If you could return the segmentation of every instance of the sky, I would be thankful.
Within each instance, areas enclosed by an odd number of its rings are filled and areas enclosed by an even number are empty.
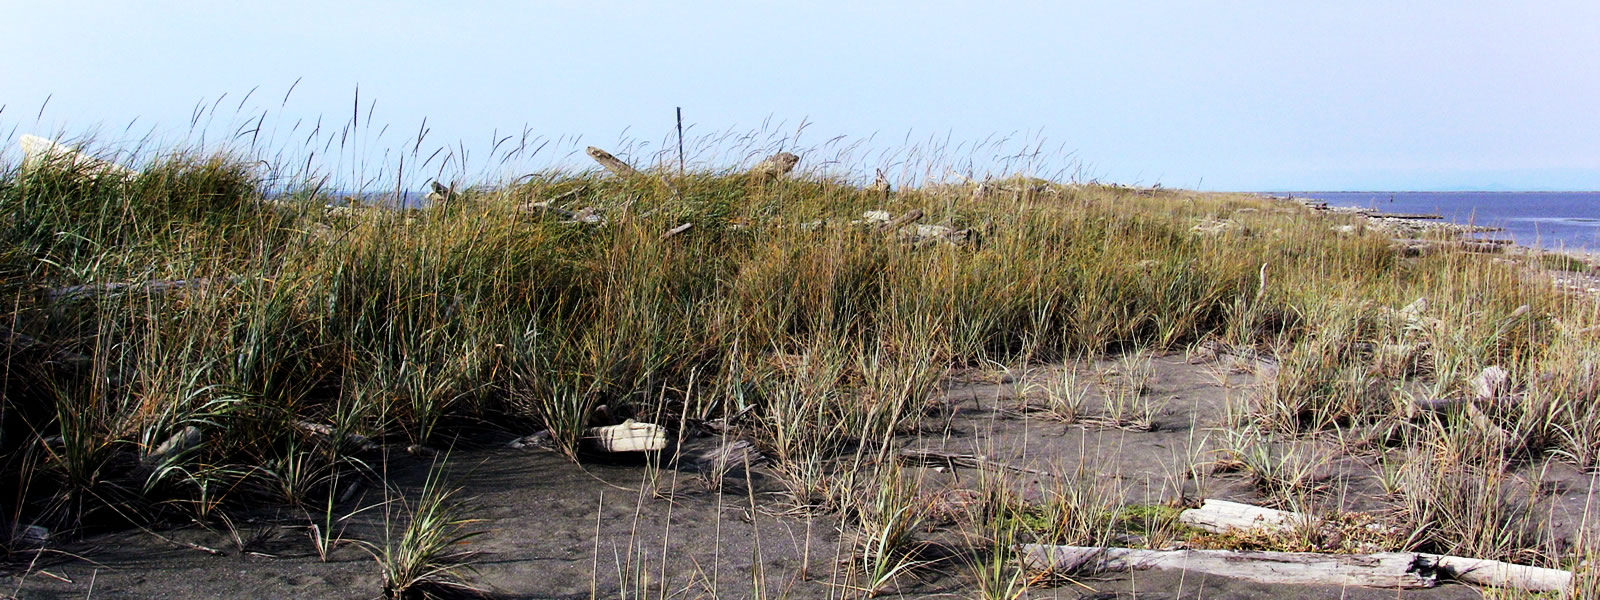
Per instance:
[[[3,1],[6,25],[0,48],[8,66],[0,76],[0,142],[26,132],[135,147],[243,145],[370,182],[433,170],[446,176],[493,179],[559,164],[580,165],[582,145],[599,145],[638,163],[675,159],[675,108],[682,107],[691,167],[724,169],[779,148],[800,150],[803,166],[867,177],[878,167],[898,178],[968,176],[1011,170],[1053,178],[1221,190],[1600,190],[1600,2],[1281,2],[660,2],[305,2]]]

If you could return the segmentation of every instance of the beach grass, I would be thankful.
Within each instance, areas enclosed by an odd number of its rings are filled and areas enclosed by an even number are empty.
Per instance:
[[[1258,196],[1002,177],[983,182],[923,183],[889,193],[823,172],[760,180],[726,169],[682,173],[658,168],[627,178],[574,169],[466,187],[430,207],[356,207],[308,182],[267,182],[251,157],[175,150],[145,160],[135,177],[98,176],[68,164],[0,166],[0,325],[6,356],[0,471],[3,522],[85,532],[181,517],[212,524],[232,512],[271,503],[299,507],[316,523],[341,510],[339,482],[373,474],[360,457],[362,443],[426,451],[490,427],[525,434],[545,429],[557,450],[578,461],[584,429],[626,415],[677,427],[716,420],[766,454],[795,509],[850,514],[862,541],[853,549],[861,589],[877,594],[926,562],[915,551],[917,479],[891,465],[901,442],[916,430],[948,374],[961,369],[1112,358],[1099,384],[1113,400],[1102,414],[1083,408],[1084,383],[1069,371],[1049,386],[1049,415],[1082,426],[1148,430],[1161,406],[1142,392],[1141,360],[1206,346],[1269,359],[1259,387],[1237,398],[1227,447],[1265,496],[1293,506],[1313,494],[1315,457],[1284,443],[1338,438],[1350,454],[1388,461],[1404,533],[1392,546],[1557,566],[1584,552],[1575,540],[1555,539],[1536,522],[1542,497],[1510,473],[1548,460],[1587,470],[1598,465],[1596,299],[1561,291],[1538,275],[1552,259],[1445,252],[1407,258],[1380,232],[1341,230],[1352,219]],[[985,597],[1016,597],[1023,575],[999,561],[1010,538],[1105,544],[1122,500],[1080,472],[1038,500],[1005,499],[1007,522],[970,532],[984,550],[968,563]],[[402,597],[436,578],[454,585],[469,559],[454,553],[463,506],[431,477],[401,534],[378,552],[390,593]],[[1417,400],[1475,398],[1475,378],[1492,366],[1508,375],[1478,406],[1418,413]],[[861,221],[879,209],[963,234],[960,240]],[[603,218],[603,224],[568,218],[539,204]]]

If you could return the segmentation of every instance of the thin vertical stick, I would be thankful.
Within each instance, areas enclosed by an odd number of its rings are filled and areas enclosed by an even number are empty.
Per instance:
[[[683,130],[682,107],[676,107],[677,123],[677,142],[680,167],[680,176],[684,175],[685,171],[685,158],[683,146]]]

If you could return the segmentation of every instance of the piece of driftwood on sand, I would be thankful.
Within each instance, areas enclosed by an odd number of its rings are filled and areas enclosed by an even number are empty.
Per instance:
[[[1183,511],[1178,518],[1180,523],[1213,532],[1219,532],[1231,529],[1244,530],[1263,530],[1271,532],[1284,532],[1307,526],[1310,522],[1308,516],[1297,513],[1267,508],[1241,503],[1212,499],[1206,499],[1200,507]]]
[[[619,177],[626,178],[638,175],[638,171],[628,164],[602,149],[590,146],[585,149],[589,156],[608,171]]]
[[[583,439],[585,443],[603,452],[615,453],[657,451],[664,449],[667,444],[666,429],[658,425],[627,419],[622,424],[587,429]]]
[[[1420,553],[1416,557],[1420,567],[1456,581],[1491,587],[1516,589],[1536,592],[1564,590],[1569,586],[1573,576],[1569,571],[1508,563],[1499,561]],[[1262,530],[1272,532],[1283,532],[1313,523],[1313,517],[1299,513],[1219,500],[1207,500],[1199,508],[1187,510],[1178,516],[1181,523],[1212,532],[1222,532],[1230,530]]]
[[[1419,565],[1418,554],[1405,552],[1362,554],[1334,554],[1232,551],[1228,550],[1153,550],[1026,544],[1019,547],[1019,554],[1025,566],[1032,569],[1062,573],[1088,573],[1155,569],[1188,571],[1248,580],[1263,583],[1350,586],[1402,589],[1430,588],[1437,585],[1433,575]]]
[[[95,177],[106,176],[128,179],[140,175],[137,171],[108,160],[92,156],[49,139],[24,133],[18,141],[23,153],[23,168],[30,169],[45,165],[59,166],[73,169],[84,175]]]
[[[787,175],[795,168],[799,161],[799,156],[786,152],[779,152],[759,163],[749,171],[750,175],[758,180],[765,181]]]
[[[691,229],[693,224],[691,223],[683,223],[661,234],[658,239],[663,240],[669,239]]]
[[[919,209],[914,209],[899,216],[879,224],[876,228],[878,232],[894,231],[920,220],[924,215],[923,211]]]
[[[117,282],[109,283],[76,285],[46,290],[46,297],[51,301],[60,301],[123,293],[135,293],[140,292],[152,294],[206,286],[219,283],[228,284],[243,281],[239,276],[218,278],[175,279],[128,283]]]

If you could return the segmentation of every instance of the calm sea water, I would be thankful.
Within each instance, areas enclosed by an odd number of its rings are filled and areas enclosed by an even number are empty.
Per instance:
[[[1438,214],[1457,223],[1502,227],[1506,231],[1482,235],[1490,238],[1509,239],[1521,245],[1557,248],[1600,250],[1600,192],[1291,192],[1296,198],[1314,198],[1335,206],[1373,208],[1385,212]],[[1290,195],[1289,191],[1273,195]]]

